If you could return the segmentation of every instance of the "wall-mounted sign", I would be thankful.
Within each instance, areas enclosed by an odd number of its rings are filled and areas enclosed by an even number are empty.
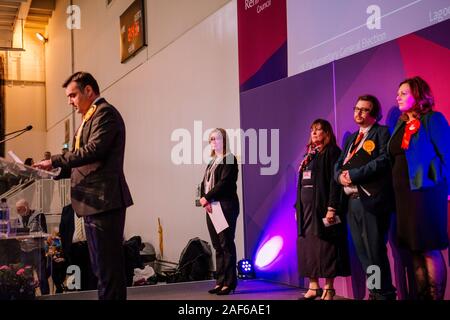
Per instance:
[[[123,63],[138,52],[141,49],[147,45],[146,41],[145,22],[145,15],[144,0],[135,0],[120,17],[121,46],[121,62]]]

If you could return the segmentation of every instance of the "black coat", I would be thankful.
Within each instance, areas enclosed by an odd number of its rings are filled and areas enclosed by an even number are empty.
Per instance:
[[[334,170],[334,166],[341,152],[340,147],[328,145],[322,152],[317,155],[313,163],[312,174],[314,199],[312,223],[313,233],[317,236],[323,239],[329,239],[341,235],[344,231],[345,226],[343,212],[345,212],[341,206],[343,194],[342,188],[333,178]],[[302,174],[299,174],[297,193],[297,200],[295,205],[297,216],[298,232],[299,236],[304,236],[304,215],[301,202],[302,180]],[[342,223],[329,227],[325,227],[322,220],[327,215],[328,207],[336,208],[336,213],[341,218]]]
[[[237,194],[237,189],[238,167],[237,160],[233,154],[228,154],[222,163],[218,164],[214,172],[214,177],[215,185],[206,195],[205,193],[203,179],[201,185],[201,196],[206,198],[205,199],[209,202],[219,201],[225,215],[230,214],[237,214],[239,211],[239,202]],[[212,162],[208,165],[207,170],[213,164]]]
[[[67,152],[63,155],[54,155],[51,159],[53,167],[61,167],[65,170],[71,169],[71,203],[78,216],[87,216],[121,208],[125,208],[134,204],[124,175],[123,168],[125,144],[125,125],[119,111],[102,98],[96,103],[97,108],[93,115],[83,126],[79,149]]]
[[[365,142],[371,140],[375,146],[374,150],[370,154],[361,147],[347,164],[354,162],[355,164],[352,169],[349,169],[349,174],[353,184],[357,186],[361,201],[365,210],[377,215],[386,216],[395,211],[395,201],[392,183],[391,165],[387,149],[387,145],[390,138],[388,127],[375,123],[369,131]],[[338,183],[339,177],[343,170],[343,163],[348,152],[359,131],[349,136],[346,141],[344,149],[335,166],[335,179]],[[370,196],[365,193],[361,188],[361,186],[369,192]]]

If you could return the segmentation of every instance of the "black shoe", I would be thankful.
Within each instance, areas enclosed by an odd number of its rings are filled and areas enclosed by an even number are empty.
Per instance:
[[[335,289],[328,288],[325,288],[321,297],[321,300],[334,300],[334,296],[336,295]]]
[[[315,291],[315,295],[310,296],[306,297],[304,296],[298,299],[301,300],[313,300],[322,296],[323,292],[322,288],[312,289],[314,288],[308,288],[308,290]]]
[[[217,295],[228,295],[232,292],[231,291],[235,292],[235,287],[230,287],[232,286],[224,288],[222,288],[218,293],[217,291]]]
[[[396,291],[394,291],[382,292],[378,290],[375,290],[371,292],[370,291],[368,300],[385,300],[383,301],[390,300],[396,300]]]
[[[208,291],[210,294],[216,294],[222,289],[222,285],[219,285],[214,288]]]

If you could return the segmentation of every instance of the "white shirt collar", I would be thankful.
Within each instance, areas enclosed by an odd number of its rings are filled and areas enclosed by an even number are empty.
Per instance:
[[[100,96],[91,104],[94,105],[100,100],[104,98]]]
[[[365,135],[368,133],[373,126],[374,124],[371,125],[365,128],[360,127],[359,132],[364,134]]]

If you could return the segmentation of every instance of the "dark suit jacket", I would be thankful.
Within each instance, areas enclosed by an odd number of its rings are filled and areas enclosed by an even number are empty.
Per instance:
[[[313,164],[312,175],[314,189],[314,200],[312,205],[313,209],[312,226],[314,234],[319,237],[325,239],[333,238],[341,234],[345,234],[345,230],[341,230],[345,225],[344,223],[326,228],[321,220],[325,217],[329,207],[336,209],[336,214],[343,218],[343,207],[341,206],[342,188],[333,178],[334,172],[334,166],[342,151],[336,146],[328,146],[323,152],[318,154]],[[303,210],[301,201],[302,179],[303,174],[299,174],[297,193],[296,210],[297,214],[298,236],[304,236],[304,223]]]
[[[371,140],[375,144],[375,148],[370,154],[361,147],[351,160],[358,165],[348,171],[353,184],[357,186],[360,197],[365,210],[374,214],[387,214],[393,212],[395,207],[390,162],[387,150],[387,144],[390,138],[389,128],[376,123],[371,128],[365,141]],[[335,166],[335,173],[334,178],[339,183],[339,176],[343,170],[343,163],[348,152],[359,131],[357,131],[346,140],[345,146]],[[361,187],[367,190],[371,194],[369,196]]]
[[[450,128],[443,114],[439,112],[430,112],[423,116],[420,120],[421,125],[418,132],[411,137],[410,146],[405,152],[408,165],[409,181],[411,190],[417,190],[423,188],[436,186],[444,180],[446,180],[450,188]],[[399,130],[404,123],[400,118],[394,130],[393,136]]]
[[[224,163],[218,164],[214,172],[215,186],[205,195],[203,179],[201,185],[201,196],[206,198],[208,202],[219,201],[221,205],[224,215],[231,214],[239,214],[239,202],[237,194],[237,187],[238,169],[237,160],[232,154],[228,154],[225,160],[224,158]],[[210,163],[207,168],[208,168],[213,164]]]
[[[123,169],[125,142],[125,125],[119,112],[103,98],[97,102],[97,108],[94,114],[84,125],[79,149],[68,152],[63,155],[56,155],[51,158],[54,167],[68,167],[72,168],[71,177],[71,194],[73,210],[80,216],[91,215],[111,210],[127,207],[133,204],[130,192],[126,182]]]

